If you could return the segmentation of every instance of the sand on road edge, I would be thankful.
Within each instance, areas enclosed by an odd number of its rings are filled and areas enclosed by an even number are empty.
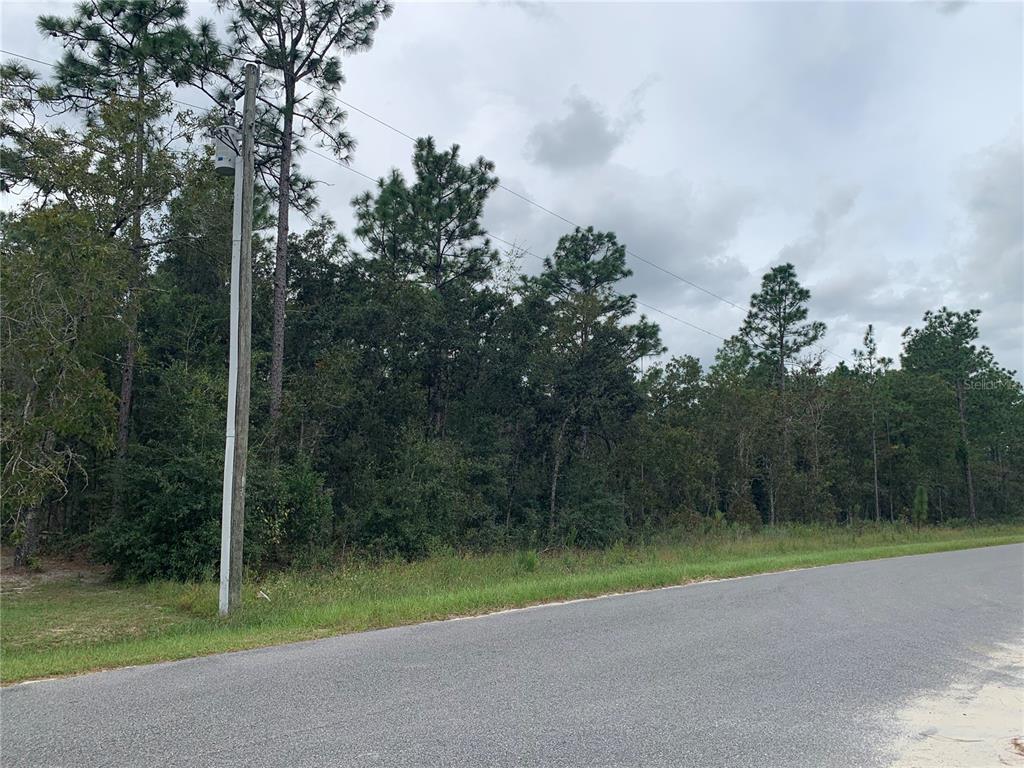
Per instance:
[[[1024,767],[1024,641],[1014,644],[1002,644],[989,650],[987,657],[968,678],[957,680],[944,691],[919,697],[908,703],[897,715],[897,726],[902,736],[893,749],[897,757],[890,768],[997,768],[1003,766]]]

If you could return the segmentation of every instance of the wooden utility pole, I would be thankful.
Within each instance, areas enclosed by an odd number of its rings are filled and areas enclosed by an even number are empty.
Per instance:
[[[225,616],[240,605],[243,567],[244,516],[249,414],[251,367],[252,228],[254,184],[254,136],[257,78],[257,68],[253,63],[245,66],[245,83],[241,146],[239,155],[235,159],[235,192],[232,234],[231,309],[228,406],[226,436],[222,523],[219,613]]]

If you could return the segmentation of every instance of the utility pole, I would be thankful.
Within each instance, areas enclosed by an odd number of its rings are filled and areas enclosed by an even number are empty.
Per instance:
[[[229,147],[222,139],[218,147],[216,162],[218,171],[223,172],[230,167],[227,153],[233,150],[234,196],[232,234],[229,371],[222,515],[219,614],[225,616],[240,605],[243,558],[245,484],[247,457],[251,368],[252,219],[253,215],[255,97],[258,77],[256,64],[245,66],[245,88],[240,150]],[[221,132],[231,135],[236,148],[239,129],[223,125]]]

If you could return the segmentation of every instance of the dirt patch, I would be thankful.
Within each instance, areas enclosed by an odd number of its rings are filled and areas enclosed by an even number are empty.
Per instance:
[[[915,699],[898,713],[898,727],[906,736],[896,748],[898,758],[891,764],[891,768],[997,768],[1001,766],[1024,766],[1024,642],[1018,644],[998,646],[969,678],[956,681],[944,691]]]
[[[101,583],[107,580],[110,568],[87,562],[84,558],[39,557],[35,568],[15,568],[13,564],[13,551],[5,548],[0,554],[0,594],[8,595],[21,593],[39,584],[71,580],[81,583]]]

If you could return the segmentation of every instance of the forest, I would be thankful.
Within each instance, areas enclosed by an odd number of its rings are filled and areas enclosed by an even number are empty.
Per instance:
[[[218,565],[226,400],[232,183],[213,172],[209,135],[236,94],[241,62],[258,61],[263,79],[258,118],[258,211],[253,249],[252,398],[244,553],[248,569],[321,566],[351,553],[413,559],[435,552],[607,546],[673,531],[681,535],[786,525],[962,524],[1019,518],[1024,500],[1024,389],[979,341],[979,308],[937,306],[922,317],[908,317],[898,360],[880,356],[870,324],[858,349],[827,358],[813,297],[790,263],[766,272],[744,318],[709,365],[690,355],[666,356],[659,328],[621,287],[631,270],[625,244],[615,232],[569,226],[551,253],[533,254],[488,235],[482,216],[500,181],[494,164],[423,137],[414,142],[410,174],[393,171],[350,202],[355,231],[344,234],[317,201],[318,179],[304,175],[299,161],[314,150],[344,163],[356,149],[340,105],[342,57],[369,48],[392,9],[381,0],[219,0],[227,24],[192,23],[185,0],[92,0],[67,17],[40,16],[39,31],[65,48],[55,66],[9,57],[2,68],[2,185],[13,202],[3,214],[0,277],[2,360],[2,535],[21,565],[50,550],[83,550],[122,578],[212,578]],[[206,110],[177,100],[185,85],[215,106]]]

